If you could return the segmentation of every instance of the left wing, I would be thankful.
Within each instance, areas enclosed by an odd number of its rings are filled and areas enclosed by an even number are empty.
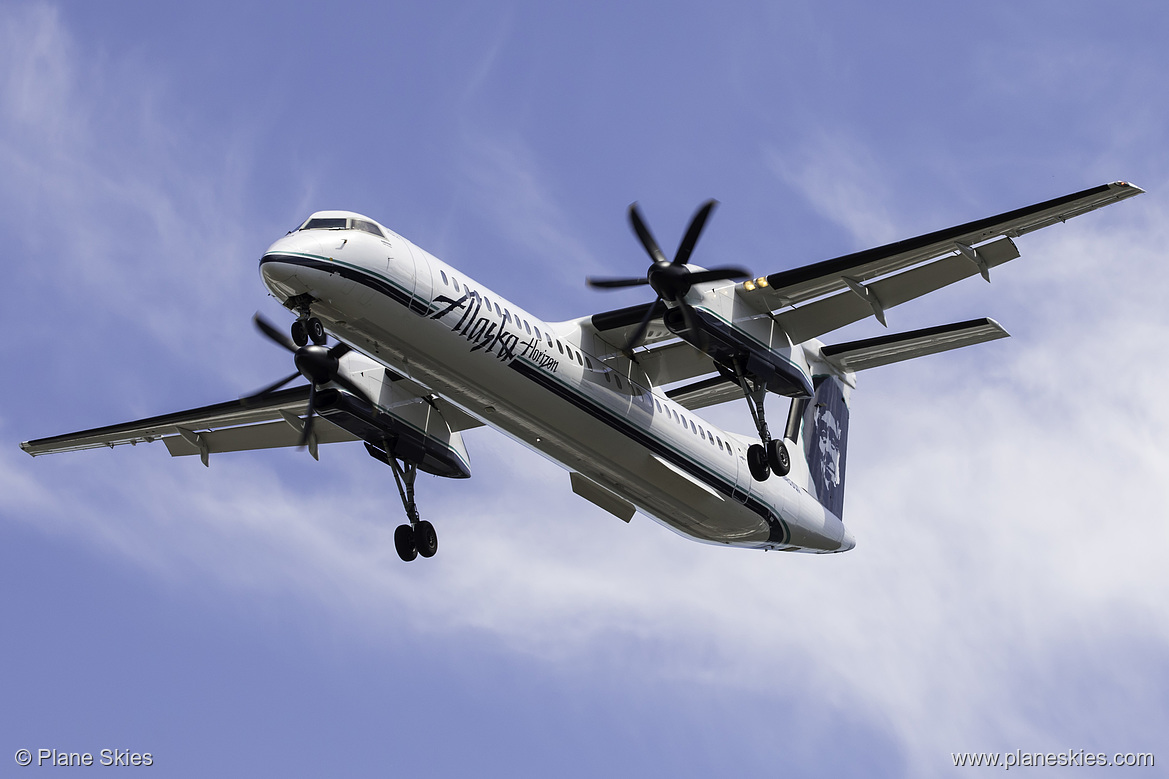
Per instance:
[[[901,270],[916,264],[945,255],[968,257],[975,271],[979,270],[976,252],[969,254],[961,249],[971,249],[984,242],[1001,237],[1014,238],[1142,193],[1140,188],[1125,182],[1115,182],[979,220],[875,248],[767,276],[768,287],[762,289],[776,304],[770,308],[790,305],[846,288],[845,277],[861,282]]]
[[[1140,188],[1126,182],[1115,182],[920,236],[756,279],[730,288],[735,310],[725,314],[736,325],[768,315],[792,344],[806,342],[872,315],[885,325],[886,310],[979,273],[989,281],[990,270],[1020,256],[1012,239],[1144,192]],[[665,308],[659,299],[651,316],[649,329],[636,358],[654,385],[689,380],[714,371],[714,362],[687,342],[677,340],[661,323]],[[612,346],[614,355],[647,313],[645,304],[594,315],[589,322],[599,337]],[[694,401],[708,406],[713,399],[742,393],[737,387],[717,387],[717,378],[694,397]]]

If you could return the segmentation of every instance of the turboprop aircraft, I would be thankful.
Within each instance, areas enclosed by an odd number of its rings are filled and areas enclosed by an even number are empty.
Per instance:
[[[637,509],[690,539],[737,547],[819,553],[848,551],[856,543],[842,522],[850,399],[859,371],[1008,336],[999,323],[987,318],[827,345],[819,337],[871,316],[885,326],[888,309],[978,273],[989,282],[992,269],[1019,256],[1015,238],[1143,192],[1120,181],[854,254],[757,277],[738,267],[701,268],[689,261],[715,201],[697,210],[672,260],[663,253],[635,203],[628,211],[633,230],[653,262],[644,276],[588,280],[598,290],[647,284],[656,296],[647,303],[560,322],[542,320],[368,217],[345,211],[320,211],[270,246],[259,261],[266,289],[296,317],[288,334],[256,315],[260,333],[291,353],[296,371],[248,397],[180,412],[20,444],[31,455],[162,440],[171,456],[198,455],[205,466],[218,453],[274,447],[306,447],[315,459],[321,444],[356,440],[392,470],[407,519],[395,532],[396,551],[406,561],[434,555],[439,544],[433,524],[421,518],[414,496],[417,472],[463,479],[472,473],[461,432],[482,425],[493,427],[564,466],[574,492],[628,523]],[[721,429],[695,412],[732,399],[747,403],[756,434],[747,436]],[[775,436],[764,412],[770,394],[790,399],[786,419]],[[308,384],[284,388],[299,376]]]

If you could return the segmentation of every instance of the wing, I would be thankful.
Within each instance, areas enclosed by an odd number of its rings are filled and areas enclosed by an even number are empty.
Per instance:
[[[795,345],[874,315],[884,325],[885,310],[979,273],[989,281],[990,270],[1020,256],[1012,239],[1144,192],[1126,182],[1116,182],[872,249],[778,273],[733,287],[734,311],[727,316],[737,324],[769,315]],[[1007,335],[991,319],[989,324],[964,323],[894,336],[886,344],[877,339],[834,347],[841,367],[856,370]],[[638,349],[637,362],[655,386],[689,381],[715,371],[711,359],[688,343],[676,339],[661,323],[664,308],[659,301],[642,349]],[[668,394],[687,408],[699,408],[743,396],[740,387],[718,376],[671,389]],[[616,352],[646,313],[645,304],[594,315],[589,322],[596,334]],[[859,348],[867,343],[863,353],[838,351],[846,346]]]
[[[210,453],[293,446],[299,442],[302,421],[300,415],[306,411],[309,389],[307,385],[273,393],[262,399],[245,404],[241,399],[125,423],[21,443],[21,448],[32,456],[128,444],[134,445],[162,440],[172,456],[199,454],[206,465]],[[314,436],[319,444],[360,439],[323,418],[314,420]]]
[[[874,314],[884,324],[884,310],[979,273],[989,281],[989,270],[1019,256],[1012,239],[1144,192],[1139,187],[1123,182],[1116,182],[932,233],[767,276],[766,284],[740,293],[745,302],[758,311],[779,312],[774,316],[794,342],[806,341]]]

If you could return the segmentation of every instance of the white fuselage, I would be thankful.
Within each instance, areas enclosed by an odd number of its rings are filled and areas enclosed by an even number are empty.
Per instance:
[[[839,518],[824,508],[805,488],[807,466],[793,448],[793,473],[758,483],[750,476],[746,461],[747,440],[717,428],[671,400],[613,346],[602,340],[587,320],[546,323],[388,230],[385,238],[355,230],[300,230],[276,241],[261,260],[262,280],[281,303],[298,295],[312,296],[312,311],[334,335],[393,371],[419,383],[481,421],[532,448],[682,534],[706,542],[758,548],[816,552],[846,551],[855,544]]]

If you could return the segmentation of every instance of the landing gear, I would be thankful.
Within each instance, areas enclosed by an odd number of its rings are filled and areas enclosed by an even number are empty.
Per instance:
[[[771,439],[766,445],[767,461],[773,473],[780,477],[786,476],[790,471],[791,462],[787,448],[784,441],[779,439]]]
[[[771,470],[767,454],[763,445],[759,444],[754,444],[749,447],[747,451],[747,459],[749,468],[753,478],[757,481],[764,481],[770,476]]]
[[[328,340],[323,325],[320,320],[314,317],[297,319],[291,326],[291,336],[295,345],[299,347],[305,346],[310,339],[315,345],[324,345]]]
[[[323,325],[320,320],[315,317],[310,317],[305,323],[308,334],[313,343],[319,345],[324,345],[327,339]]]
[[[396,528],[394,537],[396,551],[403,561],[410,562],[420,555],[425,558],[433,557],[438,549],[438,541],[436,531],[431,523],[420,518],[414,496],[414,485],[417,473],[417,465],[406,461],[402,464],[390,453],[385,459],[392,468],[409,524],[403,524]],[[385,451],[392,452],[392,446]]]
[[[294,343],[298,348],[307,345],[309,338],[308,332],[304,320],[297,319],[291,326],[291,336]]]
[[[416,546],[414,529],[411,525],[403,524],[396,528],[394,536],[395,548],[400,558],[404,561],[408,562],[414,560],[418,555],[418,551]]]
[[[749,469],[755,481],[765,481],[773,473],[781,477],[786,476],[790,471],[790,458],[784,440],[771,438],[765,418],[764,403],[767,392],[766,385],[754,375],[746,374],[741,358],[735,358],[734,363],[735,379],[742,388],[762,443],[752,445],[748,448],[747,455]]]

